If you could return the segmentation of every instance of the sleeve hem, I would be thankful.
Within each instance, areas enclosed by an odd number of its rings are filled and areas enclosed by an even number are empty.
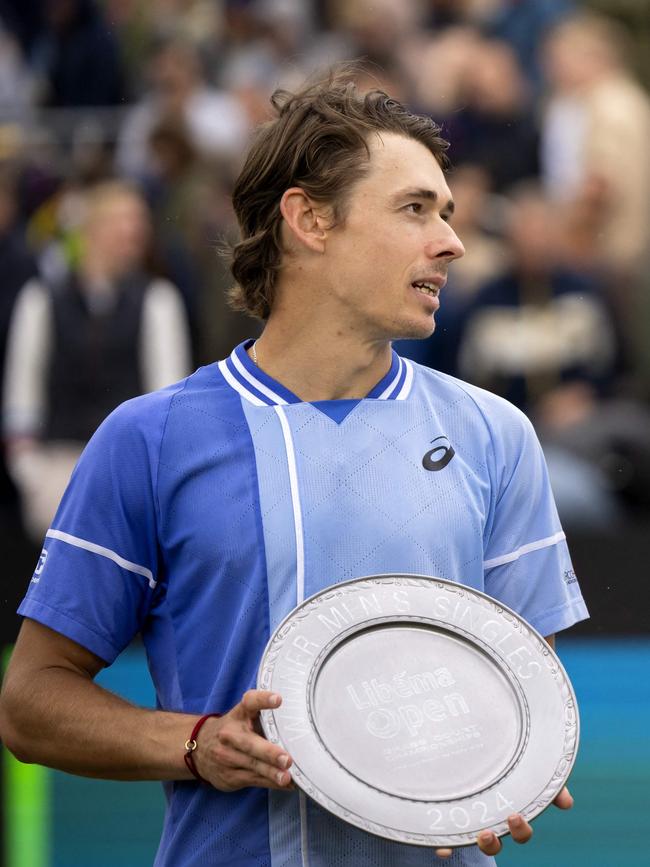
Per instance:
[[[38,622],[74,641],[101,658],[109,665],[114,661],[121,651],[95,631],[66,614],[43,603],[30,599],[25,599],[18,608],[18,614]]]
[[[530,625],[545,637],[551,635],[553,635],[570,627],[581,621],[589,618],[589,613],[583,600],[579,599],[567,603],[561,607],[555,608],[529,620]]]

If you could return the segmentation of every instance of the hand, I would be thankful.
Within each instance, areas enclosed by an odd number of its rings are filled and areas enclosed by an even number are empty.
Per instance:
[[[525,821],[521,815],[516,814],[508,818],[508,825],[510,833],[514,841],[520,844],[527,843],[533,835],[533,830],[529,823]],[[478,835],[477,844],[484,854],[492,856],[497,855],[502,849],[501,840],[491,831],[485,830]],[[565,786],[553,801],[554,805],[563,810],[570,809],[573,805],[573,798]],[[452,853],[452,849],[437,849],[436,854],[442,858],[449,858]]]
[[[288,770],[293,760],[282,748],[267,741],[261,734],[259,714],[262,709],[278,708],[281,703],[281,697],[275,693],[259,690],[248,690],[238,704],[224,716],[207,720],[198,737],[194,760],[198,771],[203,778],[221,791],[233,791],[244,787],[255,786],[276,789],[288,789],[294,787]]]

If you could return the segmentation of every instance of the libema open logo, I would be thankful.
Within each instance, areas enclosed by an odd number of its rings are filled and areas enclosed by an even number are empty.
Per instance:
[[[442,435],[431,441],[432,443],[440,443],[425,454],[422,460],[422,464],[425,469],[431,471],[439,471],[445,468],[455,455],[455,451],[447,437]]]

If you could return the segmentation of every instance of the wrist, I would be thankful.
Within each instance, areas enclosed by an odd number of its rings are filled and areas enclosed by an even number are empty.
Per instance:
[[[193,776],[200,782],[209,786],[209,782],[202,776],[197,768],[195,761],[195,754],[198,747],[198,740],[201,730],[206,722],[212,718],[220,717],[221,713],[211,713],[201,716],[195,723],[189,738],[185,741],[184,748],[185,748],[184,761],[186,766]]]

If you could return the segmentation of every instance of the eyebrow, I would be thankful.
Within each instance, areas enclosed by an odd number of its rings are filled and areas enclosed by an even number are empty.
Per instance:
[[[427,200],[433,202],[437,202],[439,197],[437,193],[433,190],[422,188],[410,188],[398,192],[391,197],[391,203],[396,203],[405,199],[414,198]],[[452,215],[455,210],[455,205],[454,201],[450,199],[442,210],[447,212]]]

